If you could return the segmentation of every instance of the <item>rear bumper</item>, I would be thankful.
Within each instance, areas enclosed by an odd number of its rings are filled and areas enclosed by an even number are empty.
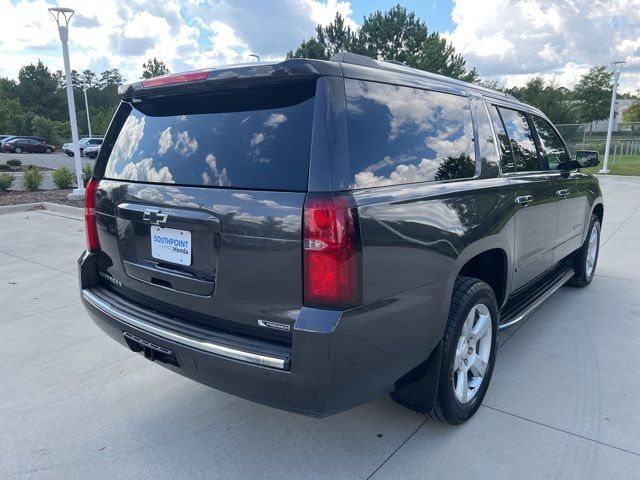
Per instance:
[[[160,314],[137,307],[127,309],[126,302],[110,301],[99,292],[94,254],[85,252],[79,261],[79,267],[82,301],[96,324],[111,337],[129,349],[129,344],[124,334],[174,352],[177,363],[157,363],[198,382],[240,397],[278,408],[316,417],[327,416],[365,402],[394,390],[403,376],[427,359],[442,337],[441,325],[434,312],[431,319],[426,306],[438,305],[443,293],[444,285],[437,284],[410,291],[366,306],[342,312],[307,308],[302,308],[293,330],[291,347],[245,339],[236,341],[222,336],[206,338],[183,329],[171,329],[152,320]],[[112,299],[118,294],[111,292]]]

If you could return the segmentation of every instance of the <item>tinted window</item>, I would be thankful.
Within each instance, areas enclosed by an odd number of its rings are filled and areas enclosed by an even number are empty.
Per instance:
[[[543,155],[544,167],[552,170],[559,169],[562,164],[566,164],[569,160],[565,145],[561,138],[552,126],[545,120],[536,116],[531,116],[539,138]]]
[[[515,168],[509,138],[507,134],[501,117],[496,106],[491,106],[489,109],[490,114],[496,134],[498,138],[498,144],[501,156],[501,167],[503,172],[515,172]]]
[[[533,133],[527,120],[525,113],[518,111],[499,107],[499,110],[505,126],[507,134],[509,138],[509,143],[516,167],[516,171],[534,171],[539,170],[537,154]]]
[[[154,102],[135,106],[122,126],[105,168],[105,178],[155,183],[279,190],[305,190],[307,185],[314,104],[315,83],[298,92],[294,86],[288,85],[287,90],[255,92],[244,91],[236,94],[186,98],[182,101]],[[296,103],[290,104],[292,97]]]
[[[495,176],[499,174],[498,165],[499,161],[494,138],[493,131],[491,127],[491,122],[488,116],[484,101],[480,100],[473,100],[472,103],[474,110],[474,117],[476,118],[478,134],[478,139],[483,176]]]
[[[469,102],[466,98],[442,93],[363,81],[346,80],[351,172],[353,188],[361,188],[428,181],[474,177],[475,163],[473,131]]]

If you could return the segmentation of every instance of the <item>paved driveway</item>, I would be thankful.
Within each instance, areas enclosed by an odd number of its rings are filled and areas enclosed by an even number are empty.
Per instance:
[[[563,288],[525,322],[504,333],[492,384],[482,407],[471,421],[460,427],[442,426],[395,404],[387,397],[321,421],[286,413],[229,396],[180,377],[122,348],[98,330],[83,311],[78,297],[75,262],[84,245],[83,224],[78,218],[35,212],[0,215],[0,478],[129,479],[172,478],[350,478],[512,479],[517,478],[640,478],[640,187],[640,179],[608,178],[602,180],[607,202],[598,274],[588,289]]]
[[[67,156],[65,153],[55,152],[51,154],[25,153],[18,154],[10,153],[0,153],[0,163],[6,163],[7,159],[20,159],[23,165],[27,165],[31,164],[48,167],[55,168],[62,166],[66,166],[75,172],[75,168],[74,157]],[[82,157],[81,159],[83,164],[89,159]]]

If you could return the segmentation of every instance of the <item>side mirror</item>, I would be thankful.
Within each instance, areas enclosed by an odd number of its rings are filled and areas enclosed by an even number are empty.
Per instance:
[[[599,165],[599,155],[597,151],[580,150],[576,152],[576,161],[580,168],[594,167]]]

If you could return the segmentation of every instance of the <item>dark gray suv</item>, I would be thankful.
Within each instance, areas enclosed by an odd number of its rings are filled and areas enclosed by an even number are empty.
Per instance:
[[[83,302],[99,327],[121,344],[174,371],[202,383],[254,401],[313,416],[331,415],[389,392],[399,403],[451,423],[461,423],[475,413],[488,387],[495,359],[498,331],[526,317],[566,282],[583,287],[594,277],[604,205],[598,182],[579,168],[598,164],[597,152],[580,151],[573,159],[559,134],[543,113],[501,93],[394,64],[345,53],[326,61],[295,59],[184,73],[145,80],[121,88],[121,102],[100,151],[86,197],[87,249],[78,261]]]

